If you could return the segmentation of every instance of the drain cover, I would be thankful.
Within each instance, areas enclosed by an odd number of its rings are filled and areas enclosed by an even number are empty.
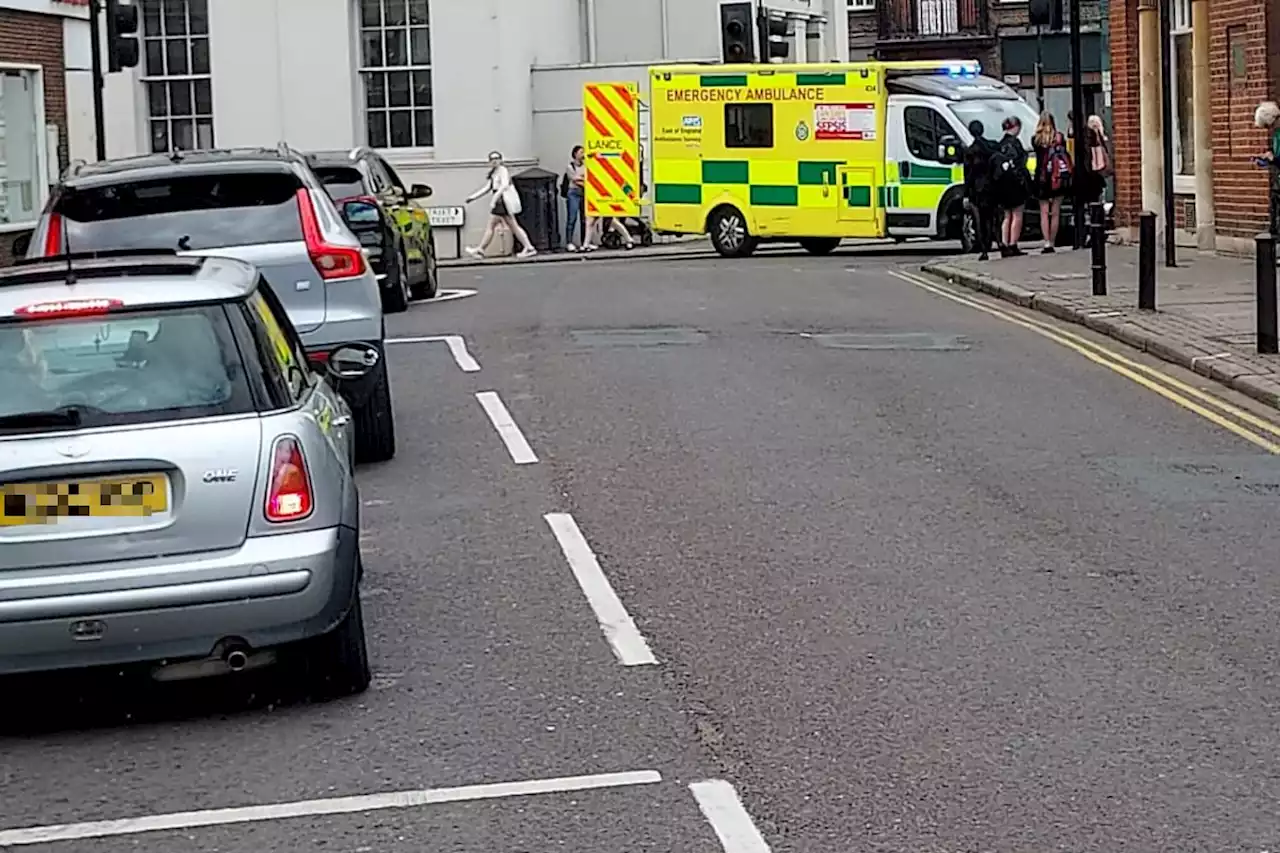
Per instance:
[[[924,333],[877,334],[859,333],[826,333],[811,335],[812,340],[822,346],[839,349],[898,351],[957,351],[970,349],[970,343],[961,336]]]
[[[707,337],[706,333],[696,329],[676,327],[656,327],[650,328],[597,329],[570,330],[570,335],[577,344],[596,347],[645,347],[698,344],[706,341]]]

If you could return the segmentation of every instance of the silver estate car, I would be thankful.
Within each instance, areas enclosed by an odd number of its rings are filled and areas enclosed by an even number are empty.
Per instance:
[[[336,345],[358,340],[383,350],[385,329],[379,285],[361,247],[303,156],[282,143],[277,149],[235,149],[154,154],[73,166],[54,188],[32,235],[14,248],[29,259],[77,253],[123,250],[154,250],[233,257],[259,268],[278,296],[312,360],[323,362]],[[356,424],[357,460],[380,463],[394,457],[396,446],[394,411],[389,376],[381,364],[344,390]]]
[[[0,274],[0,675],[106,665],[147,664],[158,681],[234,673],[285,660],[300,663],[315,694],[334,696],[364,691],[370,680],[360,602],[359,502],[353,472],[352,414],[340,391],[380,367],[380,348],[363,342],[332,346],[324,375],[315,371],[281,303],[254,265],[225,258],[120,252],[29,261]]]

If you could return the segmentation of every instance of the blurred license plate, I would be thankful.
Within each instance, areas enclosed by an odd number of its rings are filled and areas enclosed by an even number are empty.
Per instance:
[[[85,517],[143,518],[168,511],[168,484],[165,475],[140,475],[135,477],[108,478],[62,482],[46,482],[11,484],[0,484],[0,498],[4,502],[0,512],[0,527],[57,523],[58,519]]]

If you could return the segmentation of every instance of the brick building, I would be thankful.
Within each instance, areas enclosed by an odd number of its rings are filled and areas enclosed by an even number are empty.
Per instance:
[[[1259,101],[1280,98],[1280,0],[1173,0],[1171,37],[1173,127],[1175,213],[1180,242],[1227,250],[1248,250],[1253,236],[1267,225],[1267,174],[1251,164],[1250,158],[1266,150],[1269,135],[1253,126],[1253,113]],[[1109,14],[1111,55],[1123,59],[1112,66],[1117,222],[1132,227],[1143,208],[1160,211],[1163,206],[1161,156],[1158,9],[1153,0],[1111,0]],[[1206,140],[1196,140],[1197,107],[1196,84],[1198,72],[1206,84],[1199,100],[1208,115]],[[1144,142],[1150,156],[1144,170],[1143,100],[1149,109]],[[1153,65],[1143,90],[1142,64]],[[1152,48],[1143,54],[1143,40],[1150,38]],[[1194,12],[1202,3],[1203,14],[1197,22]]]
[[[75,74],[78,40],[88,47],[87,0],[0,0],[0,266],[8,262],[13,237],[32,226],[47,196],[48,188],[69,161],[71,139],[68,100],[68,77]]]
[[[876,57],[887,59],[954,58],[979,60],[987,74],[1001,78],[1024,94],[1031,103],[1035,104],[1035,64],[1042,63],[1046,107],[1064,125],[1071,107],[1069,38],[1066,31],[1041,33],[1040,38],[1029,24],[1027,0],[849,0],[850,57],[855,60]],[[1082,51],[1087,113],[1103,111],[1102,84],[1102,17],[1100,0],[1081,0]]]

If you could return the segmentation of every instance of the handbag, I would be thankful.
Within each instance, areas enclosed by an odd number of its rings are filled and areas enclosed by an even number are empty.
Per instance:
[[[518,192],[513,185],[508,185],[501,193],[502,200],[510,215],[515,216],[522,212],[522,206],[520,197]]]
[[[1096,145],[1091,148],[1091,171],[1098,174],[1106,176],[1110,173],[1110,164],[1105,145]]]

